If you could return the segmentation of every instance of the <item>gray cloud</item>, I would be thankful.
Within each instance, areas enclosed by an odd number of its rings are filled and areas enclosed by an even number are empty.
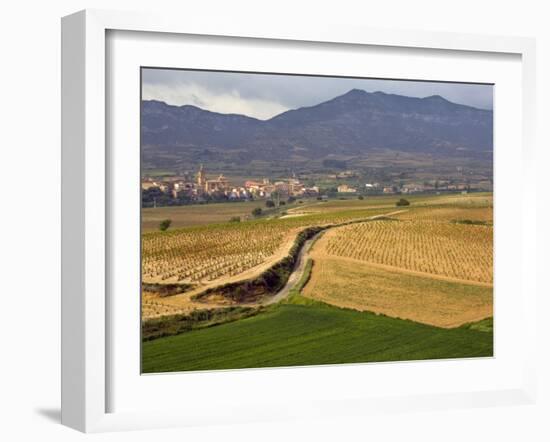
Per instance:
[[[154,69],[147,68],[142,70],[142,93],[144,99],[156,99],[175,105],[192,104],[208,110],[225,113],[239,113],[262,119],[267,119],[281,112],[305,106],[311,106],[343,94],[354,88],[362,89],[371,92],[380,91],[408,96],[421,97],[440,95],[453,102],[491,110],[493,106],[493,89],[492,85],[396,80],[360,79],[325,77],[260,74]]]

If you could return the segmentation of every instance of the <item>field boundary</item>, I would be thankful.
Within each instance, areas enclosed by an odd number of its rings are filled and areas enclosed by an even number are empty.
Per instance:
[[[493,283],[488,283],[480,281],[476,281],[451,277],[430,273],[407,269],[405,268],[393,266],[386,264],[376,263],[359,259],[334,255],[330,258],[363,264],[395,273],[405,273],[414,276],[423,277],[431,279],[435,279],[447,282],[491,288],[493,287]]]

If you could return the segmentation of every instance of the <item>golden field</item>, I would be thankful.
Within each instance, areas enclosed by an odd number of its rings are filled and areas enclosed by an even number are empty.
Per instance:
[[[492,286],[459,283],[416,273],[410,273],[344,258],[322,257],[314,253],[314,263],[311,278],[302,293],[306,297],[337,306],[363,311],[370,311],[397,318],[406,319],[446,328],[455,327],[465,323],[477,321],[492,316]]]
[[[330,229],[318,240],[310,253],[314,263],[310,280],[302,292],[304,296],[336,306],[374,312],[442,327],[453,327],[490,317],[493,313],[493,243],[492,207],[479,204],[472,205],[463,199],[464,204],[430,207],[411,207],[387,220],[378,220]]]
[[[322,242],[327,255],[350,258],[371,263],[382,264],[413,271],[444,276],[455,279],[474,281],[491,284],[493,276],[492,227],[483,225],[468,225],[436,222],[432,221],[391,221],[384,220],[351,225],[333,229],[325,234]]]
[[[348,221],[365,219],[374,215],[385,213],[385,209],[376,209],[364,207],[360,210],[341,210],[335,213],[324,213],[292,217],[266,218],[242,222],[230,222],[195,226],[161,232],[146,232],[142,234],[142,283],[192,283],[209,284],[214,281],[219,282],[256,268],[259,270],[272,262],[285,256],[299,231],[310,226],[336,224]],[[215,204],[210,208],[215,211]]]
[[[443,327],[450,327],[492,316],[493,247],[492,194],[477,195],[447,195],[410,198],[411,206],[395,207],[396,197],[378,197],[364,200],[354,199],[313,202],[274,216],[236,223],[211,223],[170,230],[166,232],[146,232],[142,234],[142,281],[147,284],[191,284],[184,293],[164,297],[153,289],[143,291],[142,312],[145,319],[188,312],[197,309],[224,307],[224,300],[211,300],[207,304],[194,301],[193,296],[209,288],[255,277],[287,255],[298,233],[308,226],[329,226],[308,253],[314,262],[311,279],[302,291],[306,297],[343,307],[375,312]],[[191,207],[188,213],[195,222],[198,209]],[[366,220],[375,215],[388,215],[390,219]],[[216,205],[201,208],[210,211],[214,222]],[[183,219],[184,208],[178,208],[178,213]],[[356,222],[343,226],[336,225],[350,221]],[[225,217],[228,208],[221,207]]]

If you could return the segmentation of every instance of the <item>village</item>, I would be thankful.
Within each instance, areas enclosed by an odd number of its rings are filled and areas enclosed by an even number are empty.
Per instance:
[[[173,205],[223,201],[242,201],[262,199],[268,200],[272,199],[281,200],[290,198],[311,197],[323,198],[339,196],[358,196],[390,194],[438,193],[443,192],[459,192],[466,193],[472,191],[485,190],[477,184],[436,180],[422,183],[417,182],[409,183],[389,183],[369,182],[358,184],[349,184],[355,177],[354,173],[350,171],[345,172],[329,177],[335,185],[321,188],[317,185],[307,186],[295,176],[275,181],[268,178],[264,178],[257,180],[246,180],[239,185],[231,182],[228,178],[221,174],[214,178],[207,176],[207,172],[202,163],[194,176],[177,176],[158,178],[144,177],[141,184],[142,190],[142,202],[144,207],[155,207],[159,205]]]
[[[246,180],[242,186],[234,185],[221,173],[217,178],[208,179],[205,168],[201,164],[194,181],[186,181],[179,178],[166,178],[162,180],[155,180],[151,178],[147,178],[142,181],[142,191],[147,192],[171,198],[178,201],[197,202],[216,200],[242,200],[280,198],[318,196],[320,192],[318,186],[307,187],[296,178],[294,178],[273,182],[265,177],[260,181]]]

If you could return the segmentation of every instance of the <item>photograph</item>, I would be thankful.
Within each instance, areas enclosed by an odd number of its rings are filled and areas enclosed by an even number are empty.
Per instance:
[[[187,68],[141,67],[140,165],[141,229],[140,235],[141,253],[141,374],[180,372],[493,357],[493,254],[493,84],[413,79],[350,77],[285,73],[200,70]]]

